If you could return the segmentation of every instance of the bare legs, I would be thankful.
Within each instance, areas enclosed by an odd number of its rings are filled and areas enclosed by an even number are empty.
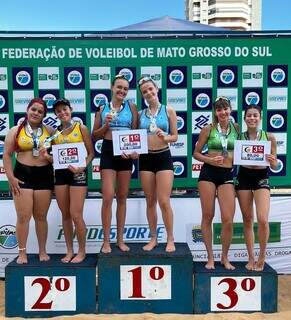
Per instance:
[[[212,182],[204,181],[200,181],[198,185],[201,203],[202,215],[202,219],[201,226],[204,243],[207,251],[208,259],[207,264],[204,266],[208,269],[214,269],[214,260],[212,246],[212,225],[215,209],[215,202],[216,190],[221,213],[222,227],[221,237],[222,251],[221,263],[225,266],[226,269],[232,270],[235,268],[230,263],[228,259],[228,251],[231,243],[232,235],[233,218],[235,210],[235,196],[233,184],[225,184],[221,185],[217,188]]]
[[[62,213],[62,219],[65,238],[67,249],[66,255],[62,258],[62,262],[66,263],[70,262],[74,263],[78,263],[83,261],[86,255],[85,249],[86,237],[86,228],[85,223],[83,217],[83,208],[87,190],[87,187],[81,186],[80,187],[76,186],[60,185],[55,187],[55,192],[58,205]],[[74,254],[73,249],[73,224],[74,224],[78,241],[79,246],[77,255],[73,258]]]
[[[157,213],[156,206],[158,201],[161,210],[163,219],[167,233],[167,240],[166,251],[171,252],[175,251],[174,239],[173,232],[173,212],[170,203],[170,197],[172,189],[173,179],[173,172],[170,170],[165,170],[155,173],[148,171],[140,171],[142,187],[145,193],[146,200],[147,206],[147,217],[151,234],[151,238],[149,243],[143,247],[144,250],[149,251],[153,249],[157,244],[157,237],[156,233],[157,225]]]
[[[238,196],[241,209],[243,217],[244,225],[244,231],[247,249],[249,257],[249,261],[246,267],[251,270],[263,271],[264,266],[266,253],[266,249],[267,243],[269,236],[269,227],[268,220],[270,201],[270,191],[267,189],[259,189],[253,192],[250,190],[242,190],[238,191]],[[255,201],[258,226],[258,235],[260,250],[258,260],[255,264],[254,253],[254,244],[253,221],[253,201]]]
[[[104,253],[111,253],[110,238],[110,233],[112,214],[112,204],[116,190],[116,195],[117,207],[116,211],[117,231],[117,246],[123,251],[128,251],[129,247],[124,243],[123,239],[123,235],[125,223],[126,211],[126,201],[128,193],[130,180],[131,176],[131,171],[121,171],[117,172],[113,170],[109,169],[101,169],[102,189],[102,208],[101,213],[103,229],[104,236],[104,240],[103,245],[101,251]],[[115,187],[115,181],[116,183],[116,189]]]
[[[39,257],[40,261],[47,261],[49,257],[46,252],[47,228],[47,222],[46,218],[48,209],[51,201],[51,190],[39,190],[25,189],[21,189],[19,196],[14,196],[14,201],[17,214],[16,230],[16,234],[18,242],[19,248],[19,255],[17,259],[17,263],[22,264],[27,262],[26,246],[29,228],[29,223],[32,216],[34,217],[35,221],[35,225],[36,231],[39,247]]]

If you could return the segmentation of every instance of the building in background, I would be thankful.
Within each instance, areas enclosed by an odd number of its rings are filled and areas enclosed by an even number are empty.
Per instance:
[[[261,30],[261,0],[185,0],[185,7],[186,19],[192,21],[217,27],[221,27],[234,30],[242,30],[246,31],[253,30]]]

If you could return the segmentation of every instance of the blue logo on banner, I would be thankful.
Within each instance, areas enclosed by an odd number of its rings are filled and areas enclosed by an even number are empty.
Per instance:
[[[12,249],[16,247],[17,247],[18,243],[16,237],[16,229],[14,225],[4,225],[0,227],[0,246],[3,248],[8,249]]]
[[[49,94],[46,94],[41,98],[46,102],[47,106],[48,109],[52,109],[53,107],[53,105],[56,100],[56,96],[52,94],[48,93]]]
[[[174,174],[175,176],[179,176],[183,174],[184,170],[184,166],[182,162],[178,161],[174,161],[173,164],[174,170]]]
[[[201,108],[205,108],[209,106],[210,100],[209,96],[208,95],[204,93],[199,93],[201,94],[198,94],[195,100],[197,106]]]
[[[286,76],[284,70],[283,70],[280,68],[275,68],[271,73],[271,77],[272,81],[276,83],[280,83],[284,81]]]
[[[7,117],[5,117],[1,119],[0,117],[0,135],[1,133],[1,132],[5,130],[6,129],[8,124],[7,123]]]
[[[245,100],[247,105],[252,105],[250,104],[258,105],[260,101],[260,97],[258,93],[254,92],[250,92],[246,95]]]
[[[182,71],[178,69],[175,69],[170,72],[169,78],[172,83],[176,85],[177,85],[183,82],[184,78],[184,75]]]
[[[282,127],[284,124],[284,117],[281,115],[279,114],[275,114],[271,116],[270,120],[270,124],[274,129],[278,129]]]
[[[3,95],[0,95],[0,109],[2,109],[5,105],[6,101]]]
[[[82,75],[79,71],[75,70],[73,70],[69,72],[67,77],[68,81],[71,85],[75,86],[79,85],[82,81]]]
[[[222,71],[220,75],[220,80],[225,84],[229,84],[233,82],[235,78],[234,72],[233,71],[229,69],[226,69]]]
[[[209,123],[210,115],[204,116],[205,115],[200,115],[200,116],[194,119],[195,123],[194,128],[194,130],[198,129],[202,129],[204,127]]]
[[[119,70],[119,74],[121,74],[129,81],[127,82],[131,82],[133,78],[133,72],[128,68],[123,68]]]
[[[26,71],[21,71],[16,74],[16,80],[19,85],[24,86],[28,85],[30,83],[31,79],[31,78],[30,74]]]
[[[56,117],[48,116],[43,120],[43,123],[48,126],[54,128],[52,129],[56,129],[59,123],[57,118]]]
[[[184,127],[184,123],[185,123],[183,118],[177,115],[177,130],[179,131]]]
[[[108,99],[106,95],[101,93],[98,94],[94,96],[96,97],[94,97],[93,102],[96,108],[97,108],[108,103]]]

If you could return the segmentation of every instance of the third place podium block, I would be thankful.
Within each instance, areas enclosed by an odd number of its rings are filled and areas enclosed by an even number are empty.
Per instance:
[[[254,311],[269,313],[277,311],[277,302],[278,280],[276,271],[266,264],[264,270],[260,272],[254,271],[249,271],[245,268],[246,262],[234,262],[235,270],[227,270],[217,262],[214,270],[208,270],[204,267],[206,262],[194,262],[194,313],[225,312],[229,311],[248,312],[256,312]]]
[[[130,243],[130,252],[121,252],[118,248],[114,248],[110,254],[106,254],[100,253],[98,260],[98,313],[139,313],[143,312],[164,313],[193,313],[193,263],[191,253],[186,243],[176,243],[176,252],[170,253],[165,252],[165,244],[160,244],[150,252],[143,251],[142,246],[145,244],[139,243]]]

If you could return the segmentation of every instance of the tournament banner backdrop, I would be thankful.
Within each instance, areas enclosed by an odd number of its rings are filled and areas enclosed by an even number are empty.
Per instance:
[[[277,140],[278,152],[278,167],[270,170],[272,186],[283,186],[290,185],[291,177],[291,167],[290,138],[291,113],[288,109],[290,94],[289,70],[291,66],[291,57],[287,48],[291,48],[291,37],[278,38],[271,36],[263,35],[258,38],[250,36],[243,38],[157,39],[142,38],[136,39],[95,39],[91,38],[73,39],[41,39],[37,38],[15,39],[0,38],[0,190],[9,190],[3,166],[3,142],[9,128],[23,118],[28,102],[37,95],[47,101],[49,112],[43,123],[54,128],[59,124],[52,110],[53,101],[61,96],[70,100],[74,113],[74,120],[84,123],[92,130],[96,110],[111,99],[110,82],[117,73],[124,74],[130,83],[127,99],[137,104],[138,109],[147,107],[138,89],[137,80],[142,76],[149,76],[158,84],[161,103],[172,105],[177,113],[178,141],[170,144],[174,165],[174,187],[191,188],[196,186],[201,164],[191,157],[201,129],[212,121],[212,104],[217,96],[225,96],[230,99],[233,111],[232,119],[238,122],[245,131],[243,117],[246,106],[250,104],[257,104],[263,107],[262,128],[274,134]],[[95,158],[89,171],[89,190],[95,190],[100,187],[100,151],[102,140],[95,142]],[[131,187],[139,187],[138,170],[138,163],[135,162]]]
[[[270,235],[267,246],[266,260],[278,273],[291,274],[291,224],[290,217],[291,197],[271,197],[269,222],[270,226]],[[171,198],[174,215],[174,236],[176,242],[187,242],[192,253],[194,261],[206,261],[207,255],[202,239],[201,224],[201,208],[199,198]],[[4,277],[4,267],[18,255],[18,245],[15,234],[16,213],[12,200],[3,200],[1,203],[0,228],[0,277]],[[127,219],[124,231],[124,239],[126,243],[135,242],[144,243],[150,241],[150,232],[146,218],[146,203],[144,198],[131,199],[127,200]],[[103,232],[101,220],[101,199],[86,199],[84,209],[84,217],[86,225],[86,252],[91,253],[98,253],[103,241]],[[49,226],[48,233],[47,249],[48,253],[65,253],[66,249],[61,214],[55,200],[53,200],[48,213],[48,222]],[[230,261],[247,261],[247,252],[243,234],[243,226],[241,213],[237,202],[234,220],[234,226],[232,243],[229,252]],[[215,261],[221,261],[221,244],[220,240],[221,224],[219,211],[217,209],[213,223],[213,246]],[[37,253],[38,249],[33,220],[31,220],[27,249],[29,253]],[[157,232],[158,242],[166,242],[166,231],[162,219],[161,213],[159,210]],[[111,241],[116,242],[117,233],[115,216],[114,214],[110,233]],[[254,249],[257,258],[259,252],[259,244],[256,236]],[[78,242],[75,235],[74,239],[75,253],[77,250]],[[113,205],[113,212],[116,208],[114,200]],[[257,234],[257,225],[255,221],[255,230]]]

